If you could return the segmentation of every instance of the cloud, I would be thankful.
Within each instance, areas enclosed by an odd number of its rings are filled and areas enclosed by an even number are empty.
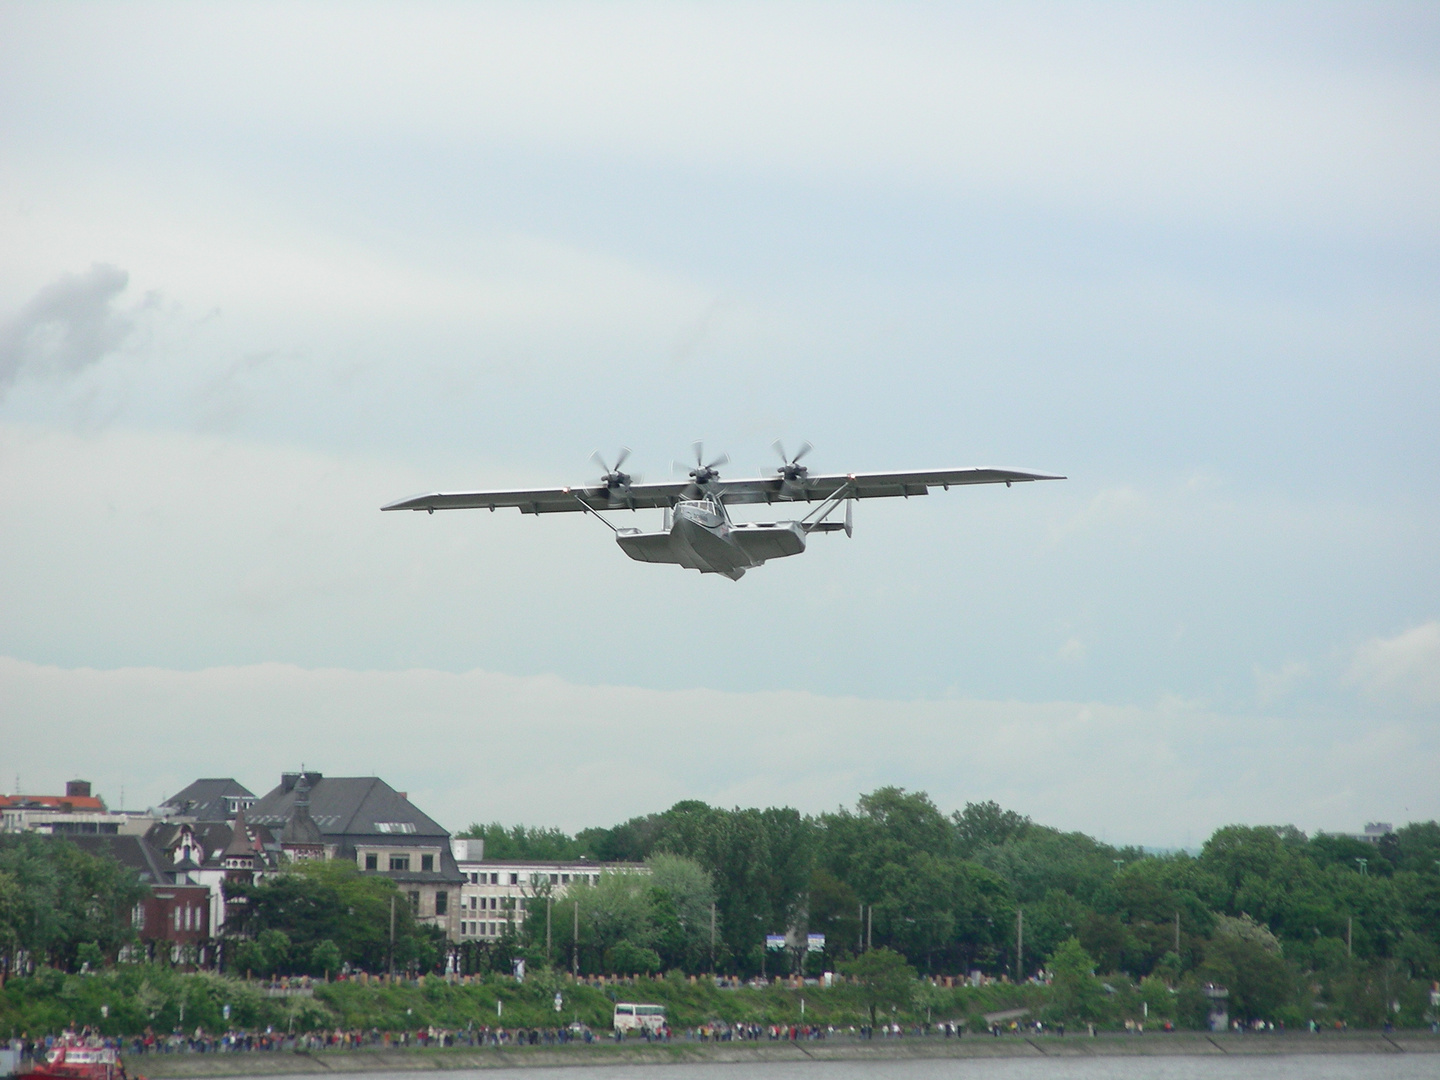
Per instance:
[[[128,806],[153,805],[199,775],[230,775],[261,792],[301,761],[332,775],[382,775],[451,829],[486,820],[579,827],[612,823],[693,797],[721,805],[793,805],[806,812],[821,812],[888,783],[927,791],[947,810],[991,798],[1056,826],[1082,829],[1117,843],[1192,845],[1223,823],[1290,820],[1306,828],[1349,829],[1366,820],[1440,815],[1433,777],[1440,768],[1440,738],[1431,725],[1398,723],[1359,732],[1317,721],[1297,743],[1292,720],[1224,714],[1172,698],[1142,707],[1067,701],[879,700],[791,691],[654,690],[485,671],[364,671],[270,663],[181,671],[155,668],[67,669],[0,657],[0,699],[6,702],[4,785],[20,770],[26,791],[49,790],[78,775],[92,780],[113,805],[124,783]]]
[[[1377,696],[1402,698],[1420,706],[1440,704],[1440,620],[1431,620],[1390,638],[1376,638],[1360,646],[1355,655],[1350,671],[1350,680]]]
[[[1273,670],[1265,668],[1257,664],[1253,669],[1257,690],[1257,697],[1261,704],[1267,704],[1285,697],[1293,689],[1310,676],[1310,666],[1301,660],[1283,664],[1280,668]]]
[[[129,273],[111,264],[96,263],[84,274],[66,273],[37,292],[12,319],[0,326],[0,396],[16,379],[23,369],[48,369],[57,374],[72,375],[96,363],[123,344],[134,328],[133,318],[115,308],[115,299],[128,287]]]

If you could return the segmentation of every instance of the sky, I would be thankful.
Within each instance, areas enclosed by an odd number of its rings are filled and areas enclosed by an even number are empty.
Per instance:
[[[51,4],[0,2],[0,791],[49,792],[82,775],[114,806],[153,806],[197,776],[232,775],[261,794],[288,768],[384,777],[450,829],[492,819],[577,830],[690,799],[821,812],[884,784],[928,791],[945,811],[984,799],[1119,843],[1193,847],[1223,823],[1292,823],[1312,832],[1440,816],[1440,12],[1427,4]],[[730,478],[772,471],[777,437],[823,472],[995,465],[1065,474],[1066,481],[860,503],[854,537],[816,536],[808,552],[731,580],[630,561],[586,515],[379,514],[380,505],[426,490],[588,483],[592,454],[632,447],[631,472],[665,481],[696,440],[731,457]]]

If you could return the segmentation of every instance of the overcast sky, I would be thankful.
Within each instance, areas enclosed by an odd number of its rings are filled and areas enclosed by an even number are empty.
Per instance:
[[[150,806],[197,776],[231,775],[262,793],[288,768],[381,775],[452,829],[483,819],[578,828],[662,808],[681,798],[821,811],[885,783],[929,790],[946,810],[983,798],[1117,842],[1190,845],[1231,821],[1342,830],[1440,815],[1440,10],[1428,4],[639,5],[0,4],[0,791],[49,791],[82,774],[114,805]],[[1067,482],[860,503],[854,538],[816,536],[809,552],[731,580],[629,561],[593,519],[478,513],[380,515],[379,505],[425,490],[591,481],[591,451],[633,447],[632,472],[665,480],[696,438],[734,458],[729,477],[772,469],[775,438],[816,444],[808,463],[827,472],[993,464],[1067,474]]]

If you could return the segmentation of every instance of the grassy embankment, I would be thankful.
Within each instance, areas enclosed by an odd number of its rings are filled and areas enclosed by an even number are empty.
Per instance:
[[[313,996],[269,998],[262,984],[206,973],[181,974],[164,967],[134,965],[81,976],[45,970],[30,978],[11,979],[0,992],[0,1037],[60,1031],[68,1025],[90,1025],[108,1034],[131,1035],[150,1027],[159,1032],[200,1027],[213,1034],[229,1027],[299,1031],[335,1028],[399,1031],[433,1026],[455,1030],[469,1026],[548,1027],[579,1020],[600,1031],[609,1029],[615,999],[664,1004],[673,1027],[684,1028],[713,1020],[765,1024],[777,1023],[860,1024],[867,1016],[860,989],[854,985],[721,989],[704,979],[660,978],[596,987],[544,972],[520,984],[505,976],[478,977],[465,986],[432,976],[419,983],[316,982]],[[920,983],[911,1006],[888,1015],[902,1023],[967,1019],[978,1025],[981,1013],[1044,1005],[1046,987],[1002,985],[948,990]],[[554,1011],[555,992],[562,995],[562,1012]]]

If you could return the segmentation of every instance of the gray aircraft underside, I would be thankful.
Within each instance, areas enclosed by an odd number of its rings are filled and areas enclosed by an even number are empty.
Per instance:
[[[855,499],[928,495],[931,488],[983,484],[1012,484],[1065,477],[1014,470],[979,468],[813,475],[790,459],[774,476],[722,481],[716,469],[725,459],[703,466],[697,446],[697,461],[689,480],[664,483],[634,483],[619,469],[626,452],[596,485],[540,489],[429,493],[389,504],[381,509],[424,511],[511,507],[527,513],[589,512],[606,523],[627,555],[636,561],[673,564],[738,580],[746,571],[773,559],[804,553],[810,532],[852,531],[851,501]],[[774,503],[807,504],[810,511],[801,519],[738,523],[731,520],[727,505]],[[658,532],[616,527],[600,515],[608,510],[664,509],[664,526]],[[828,518],[843,503],[846,511],[843,523]]]

